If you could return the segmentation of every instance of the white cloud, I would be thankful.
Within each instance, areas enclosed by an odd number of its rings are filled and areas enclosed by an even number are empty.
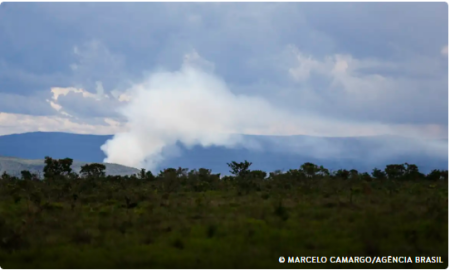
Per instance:
[[[38,131],[66,132],[82,134],[110,135],[118,132],[122,132],[126,130],[126,126],[108,118],[104,119],[106,125],[93,125],[75,122],[71,119],[60,116],[38,116],[8,113],[0,112],[0,135]]]
[[[119,107],[121,102],[127,101],[126,93],[117,92],[113,93],[112,98],[105,93],[102,82],[98,81],[96,83],[96,92],[95,94],[80,88],[80,89],[73,87],[51,87],[52,100],[46,100],[54,110],[58,111],[60,114],[74,118],[83,121],[89,122],[93,119],[95,123],[97,117],[113,117],[117,108]],[[118,93],[118,97],[114,96]]]
[[[54,101],[48,100],[47,100],[50,104],[52,108],[58,111],[60,111],[62,108],[62,106],[58,104],[53,102]]]
[[[53,97],[52,97],[54,101],[58,101],[59,96],[67,96],[70,92],[77,93],[81,93],[83,97],[89,97],[94,98],[97,96],[83,89],[79,89],[72,87],[62,88],[64,87],[54,87],[50,89],[53,94]]]
[[[95,98],[99,101],[101,99],[97,96],[89,92],[82,89],[78,89],[73,87],[61,88],[63,87],[52,87],[51,89],[52,95],[53,93],[52,99],[54,100],[46,100],[50,105],[53,109],[57,111],[62,115],[70,117],[74,116],[70,114],[64,110],[63,111],[63,106],[58,103],[58,100],[60,96],[66,96],[70,93],[76,93],[81,94],[83,98]]]

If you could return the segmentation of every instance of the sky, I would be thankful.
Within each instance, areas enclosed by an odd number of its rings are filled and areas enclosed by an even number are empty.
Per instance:
[[[355,136],[395,135],[413,137],[423,140],[448,137],[448,3],[280,3],[86,3],[1,3],[0,11],[0,135],[37,131],[58,131],[88,134],[116,134],[115,138],[102,147],[110,161],[119,161],[124,152],[132,153],[137,162],[151,155],[159,155],[163,149],[179,141],[187,145],[218,146],[248,145],[238,134],[270,135]]]

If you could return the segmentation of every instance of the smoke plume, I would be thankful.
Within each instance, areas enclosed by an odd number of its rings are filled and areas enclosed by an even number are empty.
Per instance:
[[[120,97],[128,102],[117,110],[126,120],[126,131],[115,135],[101,147],[107,157],[104,161],[140,168],[154,169],[165,159],[180,153],[176,143],[180,143],[189,148],[195,145],[207,146],[240,147],[259,149],[262,146],[241,134],[270,135],[293,135],[332,136],[397,135],[405,133],[414,134],[413,130],[402,127],[398,129],[381,124],[367,123],[352,123],[305,113],[301,115],[291,113],[286,110],[272,106],[268,101],[260,97],[234,94],[227,86],[225,82],[214,74],[214,65],[204,60],[198,54],[194,53],[186,56],[179,71],[159,71],[151,73],[143,82],[134,85]],[[323,156],[337,155],[343,153],[348,149],[313,142],[305,147]]]
[[[143,83],[137,84],[126,92],[127,96],[131,97],[128,103],[118,111],[127,119],[127,131],[115,135],[112,140],[107,141],[101,148],[107,155],[105,162],[112,162],[135,167],[155,168],[163,159],[177,154],[176,142],[181,143],[187,147],[198,145],[207,147],[212,145],[230,147],[241,146],[258,149],[258,145],[243,138],[240,134],[250,133],[254,130],[275,127],[289,118],[287,113],[275,109],[266,101],[260,98],[241,95],[235,95],[229,90],[224,82],[213,74],[213,67],[195,54],[187,56],[181,68],[178,72],[168,72],[162,71],[151,74]]]

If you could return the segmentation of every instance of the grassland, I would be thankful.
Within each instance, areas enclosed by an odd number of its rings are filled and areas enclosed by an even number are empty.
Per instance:
[[[448,268],[448,181],[410,180],[362,180],[358,178],[341,179],[329,177],[298,178],[274,177],[267,179],[253,179],[227,178],[222,180],[189,176],[168,177],[163,175],[152,179],[125,178],[121,177],[54,178],[42,181],[21,180],[3,176],[0,183],[0,267],[5,268]],[[442,264],[280,264],[277,259],[282,256],[442,256]]]

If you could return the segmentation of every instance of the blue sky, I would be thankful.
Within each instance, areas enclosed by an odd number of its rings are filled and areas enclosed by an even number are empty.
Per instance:
[[[448,137],[448,5],[444,3],[383,3],[1,3],[0,11],[0,135],[40,130],[96,134],[121,133],[125,141],[133,141],[154,133],[157,148],[167,144],[166,137],[190,144],[212,145],[227,145],[236,143],[226,134],[307,135],[332,136],[390,135],[414,136],[423,139]],[[142,143],[136,143],[133,147],[142,148]]]

